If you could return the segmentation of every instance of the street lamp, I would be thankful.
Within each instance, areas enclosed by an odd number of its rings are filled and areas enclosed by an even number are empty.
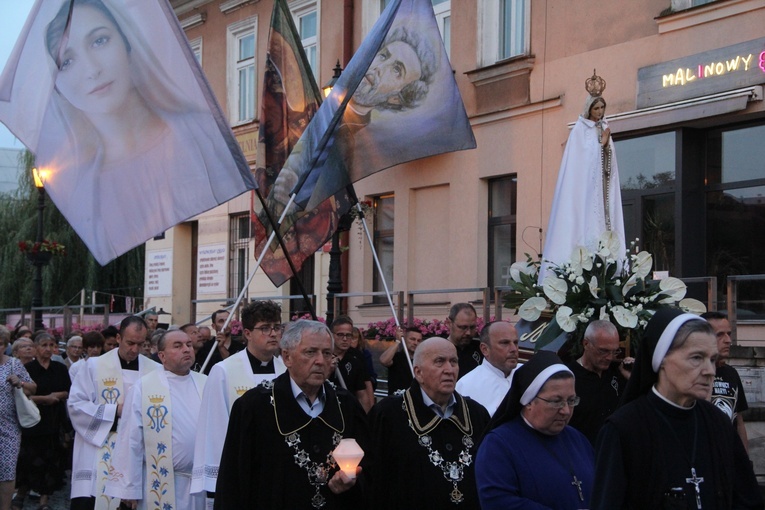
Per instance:
[[[336,65],[333,70],[333,76],[322,88],[323,93],[325,98],[328,97],[337,81],[340,77],[343,70],[338,59]]]
[[[32,312],[34,319],[34,329],[39,330],[44,328],[41,306],[43,305],[42,293],[42,268],[50,262],[50,253],[37,252],[31,263],[35,266],[35,275],[33,281]],[[45,198],[44,180],[47,172],[34,168],[32,169],[34,184],[38,191],[38,218],[36,242],[42,243],[44,236],[44,220]]]

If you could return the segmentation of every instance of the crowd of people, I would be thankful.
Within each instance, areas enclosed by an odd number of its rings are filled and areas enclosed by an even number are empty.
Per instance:
[[[762,509],[763,503],[747,452],[747,437],[741,413],[748,408],[739,376],[725,362],[730,353],[730,322],[719,312],[700,317],[669,308],[659,310],[649,323],[636,358],[621,357],[618,330],[608,321],[591,321],[577,355],[564,361],[553,352],[539,351],[526,363],[519,363],[518,332],[509,322],[489,322],[477,336],[477,313],[469,303],[454,304],[446,320],[449,336],[424,338],[417,328],[404,329],[378,360],[388,370],[389,396],[375,402],[376,374],[362,336],[349,317],[340,315],[329,326],[317,321],[299,320],[283,325],[280,305],[256,300],[241,309],[242,341],[232,337],[225,309],[212,314],[212,329],[191,324],[159,330],[156,315],[128,317],[117,327],[70,337],[60,362],[56,342],[49,333],[0,328],[3,353],[12,343],[11,356],[3,354],[0,430],[0,510],[21,509],[30,490],[40,495],[40,510],[49,510],[48,497],[62,486],[64,471],[71,466],[71,509],[241,510],[246,508],[287,509],[562,509]],[[18,387],[40,407],[42,420],[30,429],[19,429],[12,393]],[[333,453],[343,439],[354,439],[364,454],[356,473],[341,470]]]

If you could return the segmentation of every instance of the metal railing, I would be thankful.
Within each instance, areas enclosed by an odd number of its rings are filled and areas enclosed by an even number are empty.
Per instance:
[[[738,295],[739,289],[739,283],[744,282],[765,281],[765,275],[761,274],[757,275],[731,275],[726,278],[727,288],[727,314],[732,330],[731,340],[733,345],[737,345],[737,329],[736,325],[738,321],[738,309],[739,299]],[[758,301],[749,301],[749,303],[764,303],[760,300]]]
[[[694,277],[680,278],[680,280],[687,284],[698,283],[707,283],[707,301],[706,306],[708,311],[717,311],[717,276],[708,276],[706,277]]]

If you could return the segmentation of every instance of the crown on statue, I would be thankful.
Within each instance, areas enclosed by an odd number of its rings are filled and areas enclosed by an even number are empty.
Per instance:
[[[149,401],[153,404],[159,404],[163,402],[165,397],[161,395],[149,395]]]
[[[606,88],[606,81],[601,77],[596,74],[596,70],[594,68],[593,72],[593,76],[585,81],[585,87],[587,91],[590,95],[594,97],[601,96]]]
[[[108,387],[112,387],[116,385],[117,381],[117,379],[115,378],[107,378],[103,380],[103,384]]]

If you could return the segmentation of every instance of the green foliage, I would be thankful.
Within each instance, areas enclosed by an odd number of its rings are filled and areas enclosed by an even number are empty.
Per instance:
[[[50,264],[43,268],[43,302],[45,306],[69,303],[82,289],[136,296],[143,296],[144,247],[140,246],[102,267],[93,258],[86,247],[50,199],[46,196],[44,214],[44,237],[66,245],[67,255],[54,257]],[[0,230],[3,234],[3,241],[0,245],[0,267],[4,268],[0,275],[0,308],[29,307],[32,299],[34,268],[19,250],[18,242],[37,238],[38,192],[32,182],[31,169],[34,164],[34,156],[26,150],[22,154],[22,162],[26,171],[20,176],[18,189],[12,193],[0,194]],[[85,201],[89,197],[79,197]]]

